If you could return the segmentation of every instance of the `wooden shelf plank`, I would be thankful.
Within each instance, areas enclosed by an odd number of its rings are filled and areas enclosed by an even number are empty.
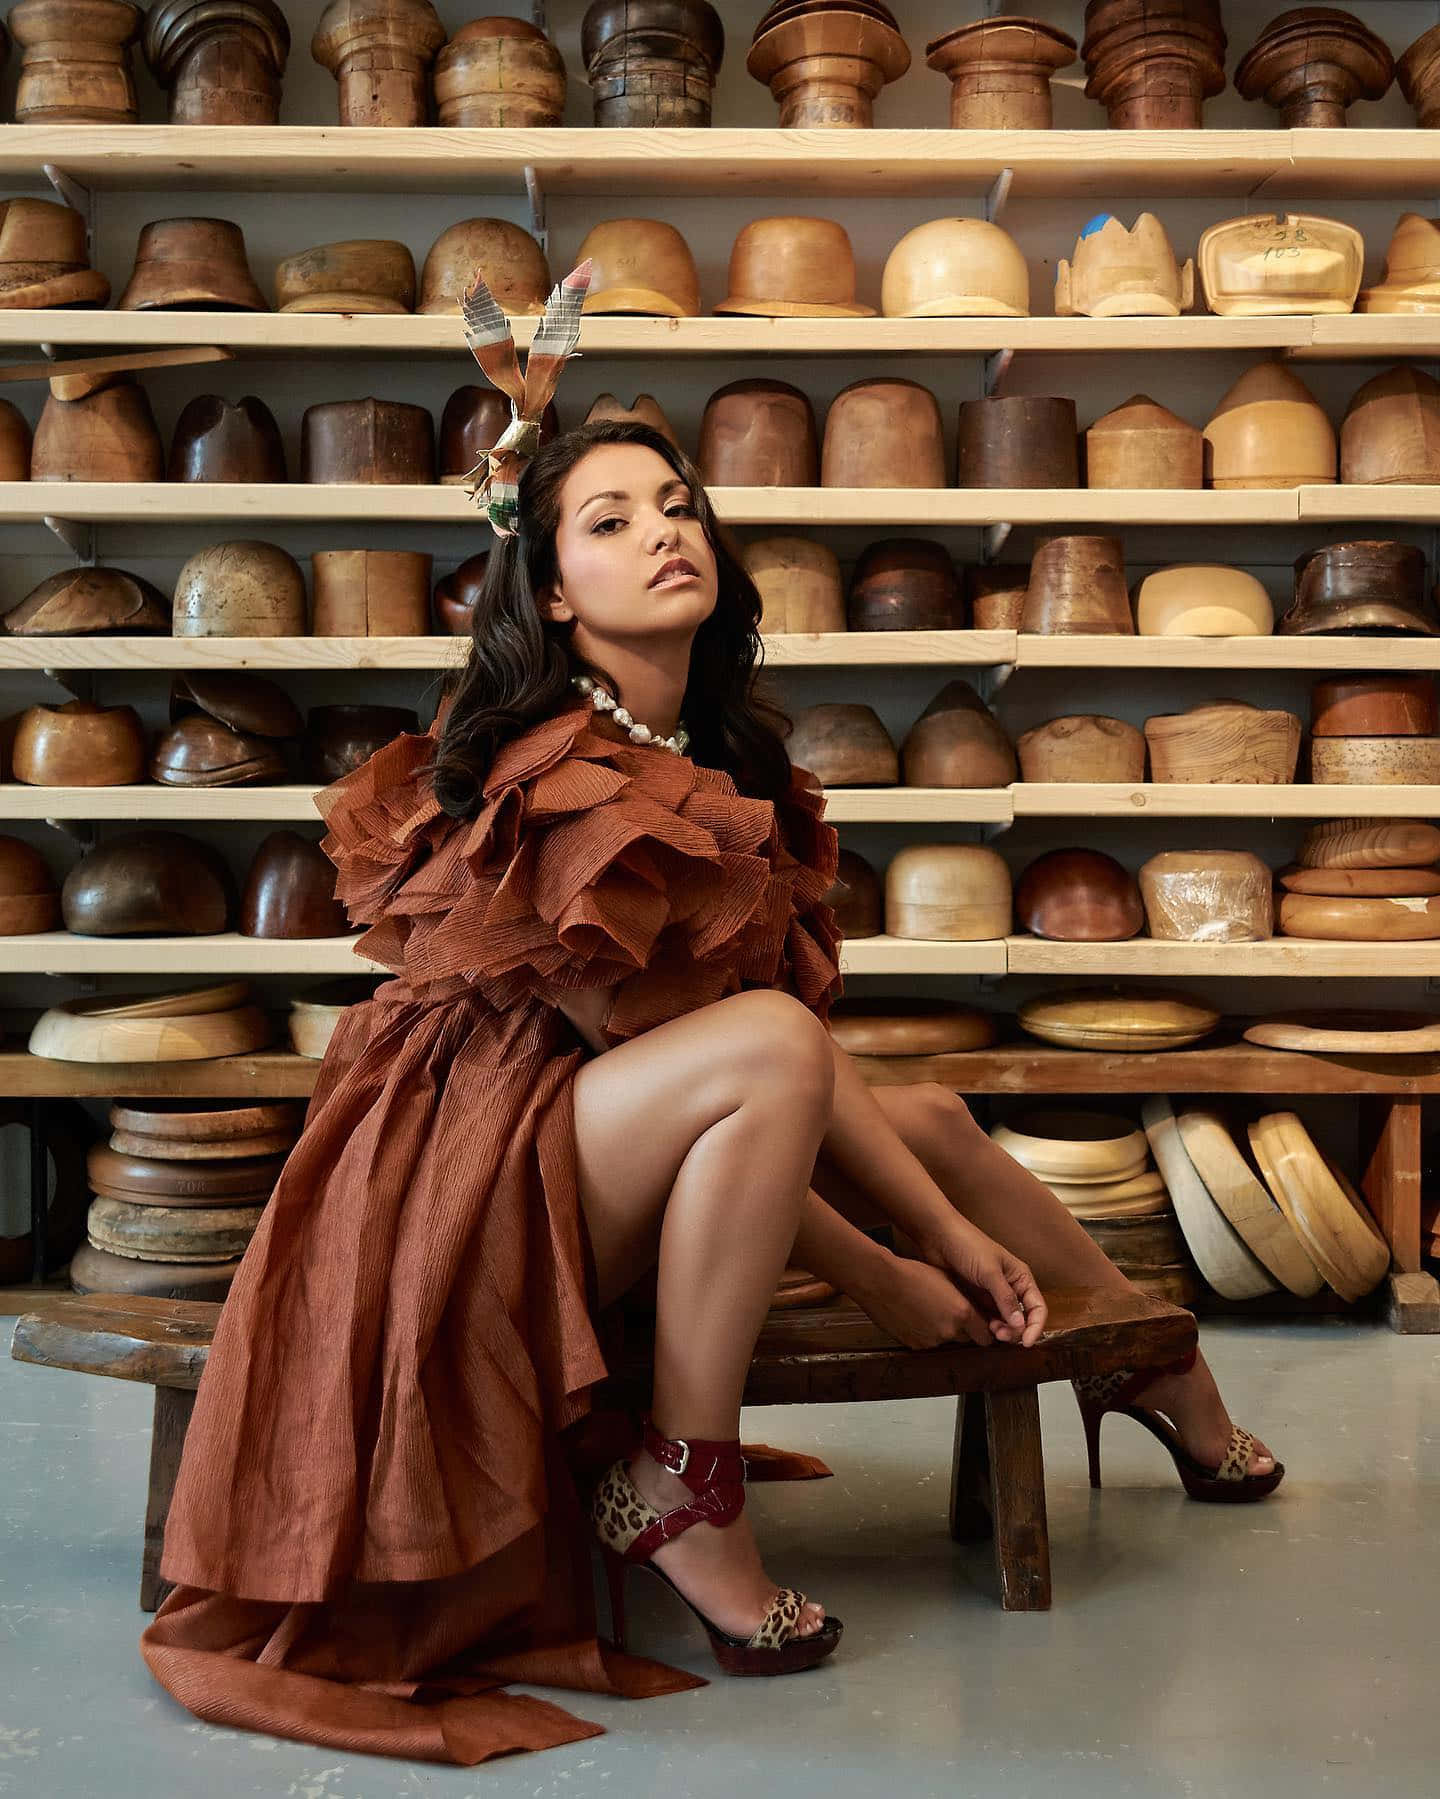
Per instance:
[[[1014,660],[1020,668],[1200,669],[1387,670],[1440,670],[1440,639],[1415,633],[1378,636],[1308,635],[1217,637],[1081,635],[1067,636],[1017,635]]]
[[[1334,942],[1279,938],[1254,943],[1211,945],[1139,939],[1110,944],[1058,943],[1027,936],[1007,938],[1007,971],[1012,974],[1099,976],[1330,977],[1385,977],[1410,979],[1440,975],[1440,941],[1412,943]]]
[[[1285,164],[1266,180],[1262,195],[1263,199],[1368,195],[1396,199],[1424,196],[1429,201],[1440,189],[1440,145],[1424,129],[1371,128],[1359,130],[1306,128],[1289,131],[1289,154]]]
[[[354,936],[303,940],[255,939],[231,933],[191,937],[114,938],[78,936],[62,931],[4,938],[3,947],[6,973],[81,974],[154,974],[177,975],[227,973],[236,976],[378,973],[378,966],[356,953]],[[960,944],[921,942],[879,936],[848,943],[842,952],[842,970],[848,974],[1003,974],[1007,963],[1004,940]]]
[[[184,637],[148,636],[0,637],[0,669],[144,670],[180,668],[298,670],[369,668],[433,670],[448,668],[465,659],[469,637]],[[1014,663],[1016,635],[1008,631],[917,631],[772,634],[764,639],[766,664],[773,667],[828,666],[992,666]]]
[[[1201,316],[1174,318],[784,318],[721,316],[686,319],[595,316],[583,321],[579,349],[589,357],[842,356],[882,354],[979,356],[1009,350],[1037,353],[1165,353],[1276,349],[1308,354],[1312,336],[1310,317],[1262,318]],[[0,312],[0,347],[33,350],[46,343],[70,350],[220,345],[246,356],[454,356],[466,352],[459,319],[451,316],[95,311],[17,309]],[[517,347],[528,347],[538,320],[513,319]]]
[[[1020,635],[1007,631],[900,631],[768,635],[764,641],[767,666],[1017,666],[1021,668],[1357,670],[1440,670],[1440,639],[1414,634],[1362,637],[1339,635],[1226,638]],[[371,668],[432,670],[448,668],[465,655],[469,639],[444,636],[339,638],[323,637],[0,637],[0,669],[168,670],[184,668],[296,670]]]
[[[1248,195],[1292,164],[1295,133],[1282,130],[1113,132],[1106,129],[990,132],[937,129],[868,129],[864,133],[768,128],[644,129],[556,128],[497,130],[343,128],[327,125],[229,128],[83,125],[0,126],[0,174],[33,181],[47,162],[97,189],[393,190],[525,193],[525,169],[533,168],[543,190],[551,194],[888,195],[985,194],[1003,167],[1014,169],[1016,194],[1085,196]],[[1362,147],[1337,162],[1341,192],[1367,179],[1372,164]],[[1388,142],[1374,168],[1406,167]],[[1351,138],[1425,138],[1415,133],[1354,132]]]
[[[14,1097],[141,1098],[162,1096],[248,1100],[309,1097],[321,1062],[282,1049],[188,1062],[116,1064],[89,1064],[36,1057],[23,1050],[0,1051],[0,1095]]]
[[[1308,339],[1286,350],[1287,357],[1292,360],[1325,361],[1388,359],[1410,356],[1440,357],[1440,315],[1353,314],[1312,317]]]
[[[1384,816],[1426,818],[1440,815],[1440,786],[1315,785],[1307,783],[1268,785],[1153,783],[1017,783],[1010,789],[1015,817],[1229,817],[1284,818]]]
[[[1307,485],[1297,490],[1302,522],[1353,524],[1367,521],[1427,524],[1440,523],[1440,485],[1394,484],[1390,485],[1338,484],[1327,486]]]
[[[225,788],[175,788],[156,783],[134,786],[41,788],[11,782],[0,784],[0,819],[158,820],[178,824],[196,821],[302,821],[319,826],[314,785],[237,786]],[[1012,817],[1011,794],[1007,788],[979,790],[908,788],[833,789],[827,796],[827,815],[835,822],[1009,823]]]
[[[994,524],[1291,524],[1298,519],[1297,491],[1224,493],[1159,490],[798,488],[716,487],[709,490],[718,517],[737,524],[975,526]],[[460,487],[439,485],[0,482],[0,522],[43,522],[47,515],[82,522],[251,522],[256,520],[476,524],[481,516]]]

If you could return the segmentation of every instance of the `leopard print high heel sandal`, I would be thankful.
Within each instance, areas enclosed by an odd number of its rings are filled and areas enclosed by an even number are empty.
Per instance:
[[[1122,1413],[1136,1420],[1165,1447],[1190,1498],[1209,1503],[1249,1503],[1264,1499],[1279,1486],[1286,1470],[1277,1460],[1271,1470],[1260,1475],[1247,1472],[1257,1441],[1251,1432],[1234,1426],[1225,1455],[1217,1467],[1207,1468],[1186,1450],[1172,1424],[1157,1410],[1131,1403],[1158,1376],[1187,1374],[1195,1364],[1196,1352],[1192,1352],[1183,1362],[1137,1371],[1120,1371],[1107,1375],[1073,1380],[1086,1437],[1090,1484],[1095,1490],[1101,1486],[1099,1443],[1101,1421],[1107,1413]]]
[[[613,1636],[617,1649],[625,1646],[625,1581],[630,1568],[646,1568],[675,1592],[704,1627],[717,1662],[726,1673],[747,1676],[770,1676],[802,1671],[826,1659],[835,1650],[844,1626],[828,1615],[819,1630],[807,1636],[798,1631],[806,1597],[793,1589],[779,1588],[757,1630],[747,1639],[724,1632],[702,1613],[651,1559],[657,1549],[701,1521],[721,1528],[733,1522],[743,1509],[745,1469],[738,1441],[664,1439],[647,1418],[644,1429],[645,1452],[678,1476],[696,1498],[663,1514],[656,1511],[634,1485],[625,1458],[613,1463],[596,1488],[591,1503],[591,1520],[602,1551],[609,1588]]]

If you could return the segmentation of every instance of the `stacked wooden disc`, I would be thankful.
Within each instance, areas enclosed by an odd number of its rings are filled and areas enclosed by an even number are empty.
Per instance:
[[[113,996],[105,999],[67,1001],[44,1012],[33,1028],[27,1045],[31,1054],[58,1060],[101,1063],[159,1062],[204,1059],[244,1053],[265,1047],[273,1037],[269,1022],[246,983],[236,982],[169,994]]]
[[[1434,677],[1428,673],[1347,675],[1317,681],[1312,689],[1311,756],[1312,781],[1322,784],[1432,784],[1440,781],[1440,714]]]
[[[1342,1298],[1353,1303],[1369,1292],[1384,1278],[1390,1264],[1390,1248],[1359,1194],[1340,1168],[1320,1152],[1296,1113],[1286,1112],[1267,1115],[1248,1127],[1249,1143],[1270,1192],[1322,1278]]]
[[[1220,1015],[1212,1006],[1181,993],[1149,988],[1075,987],[1027,999],[1019,1008],[1016,1021],[1030,1035],[1071,1050],[1097,1050],[1105,1052],[1152,1052],[1172,1050],[1190,1045],[1216,1028]]]
[[[1153,1163],[1146,1135],[1127,1118],[1094,1112],[1046,1111],[993,1127],[991,1138],[1054,1193],[1088,1233],[1135,1285],[1156,1297],[1183,1304],[1198,1297],[1199,1284],[1176,1219],[1163,1173]]]
[[[1440,828],[1421,820],[1346,818],[1318,822],[1305,834],[1294,868],[1282,870],[1277,924],[1281,935],[1343,941],[1418,941],[1440,938]]]
[[[72,1258],[71,1277],[75,1291],[141,1294],[156,1297],[223,1300],[304,1119],[303,1103],[279,1102],[220,1109],[171,1103],[163,1110],[127,1105],[111,1107],[109,1142],[92,1148],[86,1165],[93,1197],[87,1219],[87,1244]]]

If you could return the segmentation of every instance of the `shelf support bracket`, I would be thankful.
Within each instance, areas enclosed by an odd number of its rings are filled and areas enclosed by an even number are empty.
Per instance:
[[[540,32],[548,34],[546,0],[531,0],[530,9],[531,21]]]
[[[983,542],[983,557],[986,562],[997,557],[1010,537],[1013,527],[1011,523],[1004,522],[993,524],[985,528]]]
[[[46,514],[43,522],[66,546],[77,559],[87,564],[95,563],[94,526],[90,524]]]
[[[1005,686],[1016,671],[1016,664],[1012,662],[987,665],[979,671],[977,685],[982,697],[989,703],[1001,689]]]
[[[87,253],[93,263],[94,245],[94,206],[92,190],[54,164],[48,162],[42,165],[44,175],[62,201],[84,218]]]
[[[1013,820],[987,821],[980,826],[980,841],[988,843],[1010,830]]]
[[[984,368],[984,385],[986,398],[996,396],[1013,362],[1015,353],[1012,347],[987,355]]]
[[[533,165],[525,165],[524,176],[527,198],[529,204],[531,231],[548,257],[548,231],[546,198],[538,172]]]
[[[83,852],[87,852],[95,847],[97,840],[96,828],[93,822],[68,819],[47,818],[43,820],[44,824],[61,835],[73,841]]]
[[[90,702],[94,696],[94,675],[92,671],[47,667],[42,671],[47,678],[71,694],[74,698]]]
[[[984,202],[984,215],[987,221],[993,224],[998,223],[1008,201],[1014,175],[1013,169],[1006,167],[1001,169],[990,186]]]

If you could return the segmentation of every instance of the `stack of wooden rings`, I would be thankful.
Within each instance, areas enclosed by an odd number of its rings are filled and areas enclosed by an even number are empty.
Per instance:
[[[76,1292],[141,1294],[154,1297],[223,1300],[304,1119],[301,1102],[278,1102],[222,1109],[189,1108],[173,1103],[164,1110],[117,1104],[109,1111],[110,1139],[90,1150],[87,1167],[93,1197],[87,1219],[87,1241],[71,1260],[71,1281]]]
[[[1427,673],[1349,675],[1316,681],[1312,690],[1311,727],[1311,780],[1323,784],[1432,784],[1440,781],[1440,714],[1434,677]]]
[[[1052,1111],[1028,1115],[1013,1125],[997,1124],[990,1132],[992,1140],[1043,1182],[1134,1284],[1151,1295],[1184,1305],[1199,1296],[1199,1286],[1176,1219],[1163,1173],[1152,1161],[1146,1135],[1127,1118],[1094,1112]]]
[[[1376,942],[1419,941],[1440,937],[1440,828],[1421,820],[1344,818],[1320,822],[1308,830],[1297,857],[1297,866],[1280,871],[1281,894],[1277,922],[1281,934],[1299,938]]]

